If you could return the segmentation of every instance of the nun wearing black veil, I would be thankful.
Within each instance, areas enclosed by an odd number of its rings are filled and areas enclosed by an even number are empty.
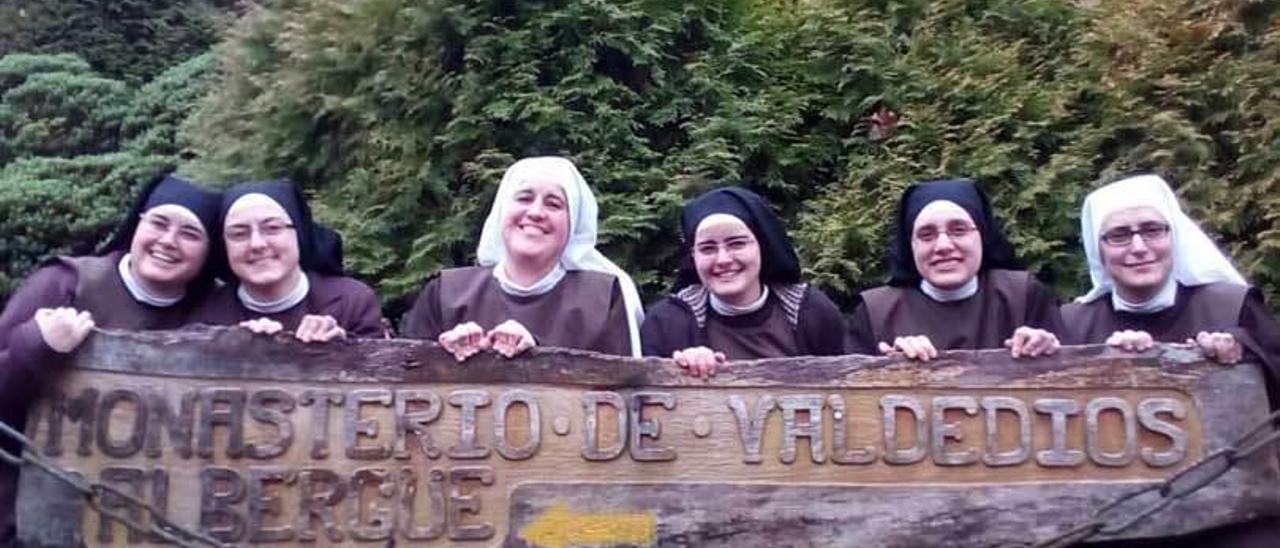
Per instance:
[[[230,282],[216,290],[192,315],[189,322],[217,325],[241,325],[259,333],[291,332],[303,342],[321,342],[349,336],[365,338],[383,338],[386,334],[382,321],[380,303],[374,291],[363,283],[344,274],[341,238],[338,234],[313,220],[309,208],[298,187],[289,181],[265,181],[239,184],[225,191],[221,204],[220,218]]]
[[[179,327],[196,304],[206,297],[213,285],[213,269],[207,266],[207,259],[219,253],[217,221],[218,195],[170,174],[146,186],[109,243],[97,255],[53,258],[29,276],[8,301],[0,317],[0,420],[21,430],[25,425],[27,409],[38,386],[65,362],[64,358],[81,345],[95,327],[138,330],[173,329]],[[17,468],[0,462],[0,547],[13,541],[13,501],[16,488]],[[11,452],[17,449],[6,442],[4,448]]]
[[[671,295],[652,305],[640,332],[645,356],[671,357],[692,375],[709,376],[726,361],[806,355],[837,355],[844,352],[844,325],[838,309],[824,293],[803,281],[798,257],[780,221],[761,197],[741,187],[726,187],[710,191],[687,203],[683,211],[681,225],[686,255]]]
[[[1013,249],[994,216],[987,196],[970,180],[949,180],[920,183],[905,190],[895,220],[896,238],[890,252],[891,276],[888,285],[864,291],[852,320],[849,352],[899,354],[911,359],[929,360],[942,350],[1010,347],[1013,357],[1047,355],[1058,350],[1061,325],[1056,296],[1017,264]]]

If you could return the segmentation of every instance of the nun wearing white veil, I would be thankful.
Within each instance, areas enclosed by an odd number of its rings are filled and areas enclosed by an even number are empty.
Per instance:
[[[581,349],[626,356],[640,356],[639,326],[644,318],[639,296],[630,277],[596,249],[599,207],[591,190],[573,163],[562,157],[536,157],[519,160],[506,171],[485,224],[477,251],[478,266],[447,269],[430,278],[404,319],[402,333],[404,337],[436,340],[460,361],[489,348],[509,358],[538,345]]]
[[[1092,192],[1085,200],[1081,217],[1081,231],[1093,287],[1088,293],[1061,308],[1069,342],[1077,344],[1105,343],[1131,351],[1142,351],[1159,341],[1197,344],[1208,358],[1223,363],[1236,363],[1250,352],[1275,372],[1280,354],[1280,328],[1256,289],[1252,289],[1201,228],[1183,212],[1173,191],[1163,179],[1154,175],[1143,175],[1117,181]]]

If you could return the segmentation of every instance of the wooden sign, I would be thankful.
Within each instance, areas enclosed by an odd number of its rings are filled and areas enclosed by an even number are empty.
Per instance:
[[[226,543],[407,546],[492,545],[564,547],[586,545],[988,545],[1046,538],[1085,518],[1094,507],[1141,484],[1165,478],[1240,435],[1269,412],[1261,375],[1251,364],[1227,368],[1202,362],[1197,351],[1173,345],[1134,356],[1096,347],[1065,348],[1053,358],[1012,360],[1005,351],[951,352],[928,364],[862,356],[736,362],[708,382],[686,376],[668,360],[637,360],[542,348],[512,361],[487,353],[460,365],[431,342],[363,341],[308,345],[233,329],[211,328],[192,331],[96,334],[33,413],[26,432],[57,465],[140,497],[178,523],[202,529]],[[1243,462],[1216,482],[1124,533],[1132,537],[1180,534],[1239,520],[1280,504],[1276,459],[1271,454]],[[28,467],[21,476],[18,535],[29,546],[125,545],[150,539],[90,510],[49,475]]]

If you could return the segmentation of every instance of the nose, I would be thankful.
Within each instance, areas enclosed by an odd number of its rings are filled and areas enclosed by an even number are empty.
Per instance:
[[[252,228],[249,232],[249,236],[248,243],[250,248],[255,249],[265,247],[266,241],[260,231]]]
[[[544,206],[538,201],[534,201],[528,208],[526,211],[526,215],[536,218],[540,218],[544,216],[546,212]]]
[[[177,229],[175,228],[171,228],[162,232],[157,239],[157,242],[170,246],[175,246]]]
[[[953,250],[955,247],[954,242],[946,232],[939,232],[934,245],[934,251],[946,251]]]
[[[1131,252],[1140,253],[1149,251],[1149,249],[1141,235],[1137,233],[1134,233],[1130,245]]]
[[[715,264],[726,264],[732,262],[732,254],[727,248],[722,246],[717,249],[715,256]]]

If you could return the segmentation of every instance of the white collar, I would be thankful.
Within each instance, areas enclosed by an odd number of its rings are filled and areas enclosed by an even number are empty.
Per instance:
[[[743,306],[736,306],[720,299],[713,292],[709,292],[709,301],[712,308],[719,315],[728,317],[746,315],[760,310],[765,304],[769,296],[769,290],[768,286],[762,284],[762,291],[760,297],[751,303]]]
[[[1141,314],[1152,314],[1170,308],[1175,304],[1177,293],[1177,283],[1171,275],[1160,291],[1151,298],[1143,302],[1134,303],[1123,298],[1115,288],[1111,291],[1112,305],[1115,310]]]
[[[933,300],[939,302],[953,302],[963,300],[971,297],[976,294],[979,288],[978,276],[974,275],[970,280],[960,287],[953,289],[943,289],[932,284],[927,280],[922,278],[920,284],[920,290]]]
[[[564,267],[557,263],[551,271],[535,283],[526,287],[520,285],[509,277],[505,267],[507,261],[503,260],[493,267],[493,274],[503,292],[511,295],[524,297],[541,295],[550,292],[565,277],[566,271]]]
[[[129,293],[137,301],[156,307],[170,307],[181,301],[186,296],[184,292],[173,298],[157,296],[149,292],[143,283],[136,278],[130,269],[131,254],[125,254],[118,263],[118,272]]]
[[[304,300],[309,292],[310,286],[308,277],[305,272],[301,272],[298,281],[293,289],[279,299],[272,301],[264,301],[256,299],[250,294],[242,283],[237,289],[237,297],[244,306],[252,311],[264,314],[274,314],[292,308]]]

